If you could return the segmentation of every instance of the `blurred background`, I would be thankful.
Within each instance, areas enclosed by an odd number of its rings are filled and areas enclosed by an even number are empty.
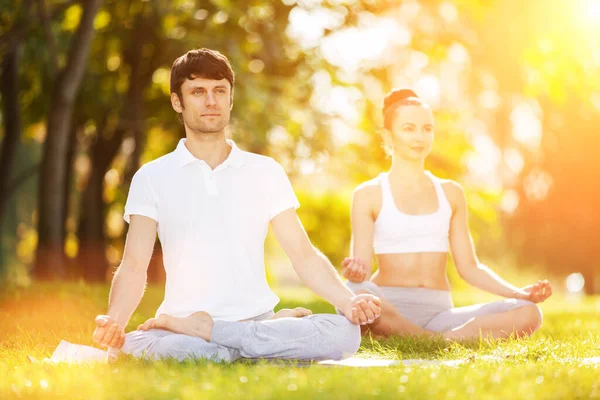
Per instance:
[[[600,292],[600,262],[596,252],[600,239],[600,0],[415,1],[353,0],[254,1],[136,0],[0,0],[0,123],[0,288],[29,285],[35,281],[68,281],[107,282],[120,262],[127,228],[122,216],[131,177],[141,165],[173,150],[184,132],[169,102],[169,71],[173,60],[187,51],[201,46],[219,50],[230,59],[237,77],[230,135],[242,149],[272,156],[286,168],[302,205],[298,212],[312,240],[338,267],[349,251],[350,231],[349,211],[352,189],[390,167],[379,134],[382,125],[381,106],[384,94],[394,87],[411,87],[435,109],[437,141],[425,167],[436,175],[457,180],[465,187],[470,208],[470,225],[480,258],[504,277],[522,280],[552,277],[556,291],[591,294]],[[268,236],[266,262],[270,281],[279,285],[298,285],[291,265],[274,240]],[[159,283],[165,279],[158,242],[149,270],[149,281]],[[454,287],[463,286],[452,266],[449,271]]]

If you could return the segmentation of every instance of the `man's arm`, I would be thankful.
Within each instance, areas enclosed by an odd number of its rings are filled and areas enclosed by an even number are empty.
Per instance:
[[[273,231],[277,239],[292,262],[294,268],[302,281],[314,292],[328,301],[343,312],[348,319],[357,324],[363,324],[371,322],[380,315],[380,301],[376,296],[366,295],[356,295],[343,284],[337,272],[328,259],[313,246],[296,214],[294,209],[289,209],[280,213],[271,220]]]
[[[143,296],[146,282],[148,266],[155,242],[157,230],[157,223],[154,219],[139,215],[131,215],[129,231],[128,232],[122,261],[113,278],[109,298],[109,305],[108,314],[96,317],[97,326],[94,335],[94,340],[103,346],[120,348],[124,340],[124,329]]]
[[[468,227],[467,204],[463,189],[458,184],[453,182],[451,188],[451,197],[454,208],[450,229],[450,241],[453,258],[460,276],[469,283],[485,291],[505,297],[511,297],[538,302],[543,301],[552,294],[550,284],[546,281],[542,281],[524,288],[519,288],[507,282],[488,267],[480,263],[476,255],[473,242]]]

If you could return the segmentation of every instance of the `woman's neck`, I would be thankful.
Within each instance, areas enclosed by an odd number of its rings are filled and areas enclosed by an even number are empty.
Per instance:
[[[392,165],[389,172],[390,180],[394,182],[402,182],[402,186],[418,186],[423,182],[425,177],[424,160],[410,160],[399,157],[393,156],[392,161]]]

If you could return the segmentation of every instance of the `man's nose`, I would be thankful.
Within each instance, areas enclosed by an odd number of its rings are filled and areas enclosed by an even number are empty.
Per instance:
[[[214,94],[210,92],[208,92],[206,97],[206,101],[205,102],[207,106],[212,106],[216,104],[216,99]]]

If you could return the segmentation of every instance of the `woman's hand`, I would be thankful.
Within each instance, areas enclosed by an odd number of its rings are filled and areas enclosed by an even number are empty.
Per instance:
[[[343,276],[347,278],[349,281],[359,283],[364,281],[367,276],[367,268],[364,262],[363,262],[358,258],[350,257],[346,257],[342,263],[343,269]]]
[[[528,300],[535,303],[539,303],[544,301],[552,295],[552,291],[551,284],[546,280],[536,282],[537,283],[526,286],[517,291],[514,292],[514,297],[518,299]]]

